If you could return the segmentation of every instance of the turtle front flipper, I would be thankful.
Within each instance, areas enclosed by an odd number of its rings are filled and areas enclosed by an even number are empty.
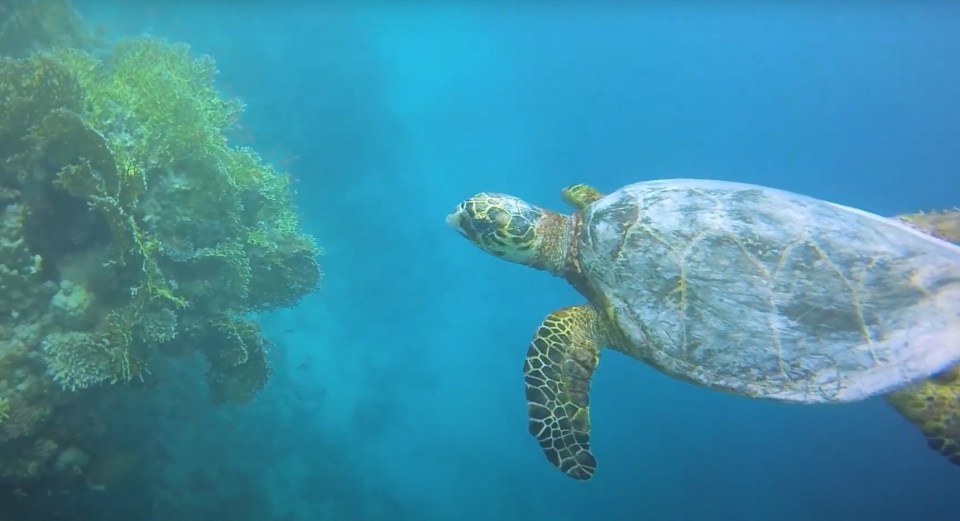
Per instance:
[[[578,210],[581,210],[600,199],[605,195],[600,192],[591,186],[584,184],[578,184],[565,187],[561,193],[563,200]]]
[[[929,446],[955,464],[960,465],[960,367],[955,367],[934,378],[931,378],[908,388],[887,395],[888,402],[909,421],[918,427],[926,438]]]
[[[572,478],[583,480],[590,479],[596,470],[596,461],[590,450],[589,388],[591,379],[599,360],[599,351],[604,337],[598,314],[592,307],[586,305],[561,309],[548,316],[538,330],[529,348],[524,367],[524,371],[530,433],[537,439],[547,459],[556,467]]]

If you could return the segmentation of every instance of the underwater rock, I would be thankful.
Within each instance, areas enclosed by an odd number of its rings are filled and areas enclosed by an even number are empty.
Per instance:
[[[76,328],[90,325],[93,318],[95,308],[93,296],[86,288],[67,279],[62,279],[60,283],[60,289],[52,298],[50,303],[51,313],[57,322],[69,328]]]
[[[71,446],[60,452],[53,465],[54,472],[61,474],[82,474],[90,463],[91,459],[90,455],[77,447]]]

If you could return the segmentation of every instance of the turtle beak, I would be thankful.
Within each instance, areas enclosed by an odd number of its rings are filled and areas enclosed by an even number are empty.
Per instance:
[[[462,219],[463,209],[463,205],[459,205],[454,212],[450,213],[446,218],[446,224],[455,230],[462,235],[466,236],[461,225]]]

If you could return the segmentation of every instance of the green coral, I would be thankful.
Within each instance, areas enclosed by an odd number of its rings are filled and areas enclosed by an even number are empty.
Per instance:
[[[267,355],[267,341],[262,335],[256,323],[235,318],[223,318],[210,321],[210,327],[205,329],[204,345],[208,347],[206,355],[210,365],[207,377],[213,399],[218,403],[243,404],[252,399],[254,395],[266,385],[271,369]]]
[[[38,124],[53,110],[63,108],[71,111],[80,107],[79,88],[73,75],[63,65],[48,57],[36,56],[26,60],[14,60],[0,57],[0,101],[0,123],[0,153],[6,155],[22,149],[22,139],[29,129]]]
[[[61,61],[73,70],[83,91],[84,113],[92,125],[108,135],[122,175],[130,177],[140,177],[151,168],[162,167],[199,156],[216,156],[228,147],[223,133],[235,124],[243,107],[239,101],[221,99],[212,82],[217,71],[213,59],[207,56],[192,57],[186,44],[171,44],[159,38],[143,37],[117,43],[107,61],[100,62],[77,50],[63,51]]]
[[[192,58],[186,46],[169,44],[151,37],[124,42],[104,64],[76,50],[59,53],[62,63],[75,72],[84,93],[84,115],[102,132],[118,167],[104,169],[107,179],[97,179],[97,170],[76,167],[61,174],[58,182],[77,196],[97,201],[113,226],[124,228],[133,240],[130,250],[143,259],[144,289],[149,295],[166,299],[183,308],[188,302],[165,282],[164,265],[193,299],[188,303],[224,313],[242,299],[247,309],[258,310],[291,305],[318,285],[321,277],[315,258],[321,253],[312,238],[302,233],[292,204],[289,177],[275,171],[250,149],[229,147],[222,134],[234,123],[242,105],[219,99],[212,83],[215,67],[209,57]],[[117,212],[132,205],[143,217],[139,222]]]
[[[70,164],[57,173],[57,185],[101,211],[128,255],[140,259],[143,281],[134,291],[170,302],[176,307],[196,306],[224,313],[241,301],[250,311],[291,305],[321,282],[316,260],[320,252],[313,239],[299,231],[299,223],[290,198],[289,178],[267,166],[253,150],[229,147],[223,133],[233,124],[241,107],[239,103],[220,100],[213,86],[214,64],[208,57],[192,58],[186,46],[169,44],[154,38],[143,38],[121,43],[107,60],[100,62],[78,51],[62,51],[55,55],[75,76],[83,94],[83,114],[87,129],[98,128],[103,141],[100,145],[88,129],[89,148],[111,154],[109,166]],[[52,126],[61,133],[82,134],[83,125],[63,114]],[[39,132],[49,139],[56,131]]]
[[[252,281],[247,305],[252,310],[291,306],[301,296],[311,291],[320,284],[321,272],[314,268],[317,256],[322,254],[314,239],[301,231],[291,198],[290,178],[280,174],[267,164],[251,149],[242,148],[232,152],[228,170],[235,185],[240,192],[243,205],[243,223],[247,231],[245,248],[249,255]]]
[[[49,334],[41,346],[48,371],[53,379],[66,390],[75,391],[104,383],[115,384],[119,382],[127,383],[142,373],[142,363],[133,356],[127,345],[113,342],[107,335],[83,332],[65,332]]]
[[[178,333],[179,320],[175,311],[171,309],[162,307],[142,312],[136,325],[141,329],[138,332],[146,342],[160,345],[165,344],[175,339]]]
[[[270,374],[268,343],[250,313],[294,304],[320,284],[319,248],[313,238],[302,232],[291,195],[290,178],[269,165],[251,149],[231,147],[224,135],[240,115],[241,102],[221,98],[214,85],[215,65],[209,57],[191,55],[188,47],[152,37],[122,41],[96,56],[80,49],[59,49],[17,60],[0,58],[0,244],[0,347],[0,391],[0,475],[28,479],[59,468],[49,462],[58,442],[69,448],[76,445],[57,427],[81,397],[102,397],[123,388],[122,384],[163,380],[149,371],[157,356],[201,352],[207,360],[210,395],[215,403],[247,403],[267,384]]]

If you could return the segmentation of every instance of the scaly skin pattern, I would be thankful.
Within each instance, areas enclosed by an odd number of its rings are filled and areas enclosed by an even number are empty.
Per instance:
[[[447,224],[484,251],[504,260],[547,271],[555,275],[561,275],[566,268],[567,249],[572,235],[572,221],[566,216],[545,210],[529,204],[515,197],[501,194],[481,193],[461,203],[447,218]]]
[[[591,378],[598,364],[600,346],[607,344],[600,317],[590,305],[563,308],[548,316],[541,325],[531,343],[524,365],[524,377],[528,407],[529,431],[538,441],[547,459],[555,466],[570,477],[580,480],[591,479],[596,469],[596,461],[590,450],[589,390]]]
[[[960,465],[960,367],[955,367],[936,378],[929,379],[908,388],[887,395],[888,402],[908,420],[919,428],[926,438],[929,446],[955,464]],[[921,213],[899,216],[898,219],[922,231],[951,242],[960,244],[960,210],[939,212]]]
[[[929,446],[955,464],[960,465],[960,368],[955,367],[936,378],[929,379],[908,388],[889,394],[886,400],[909,421],[918,427],[926,438]]]
[[[590,380],[597,365],[601,346],[611,345],[609,330],[593,307],[586,305],[558,310],[546,318],[530,345],[524,368],[530,432],[538,441],[548,460],[559,469],[575,479],[587,480],[595,473],[596,462],[589,448],[589,420],[588,395]],[[461,203],[447,219],[447,223],[480,248],[502,259],[545,270],[560,276],[568,270],[568,247],[575,232],[575,221],[565,216],[537,208],[511,196],[481,193]],[[585,201],[591,197],[589,190],[576,194],[570,201]]]

